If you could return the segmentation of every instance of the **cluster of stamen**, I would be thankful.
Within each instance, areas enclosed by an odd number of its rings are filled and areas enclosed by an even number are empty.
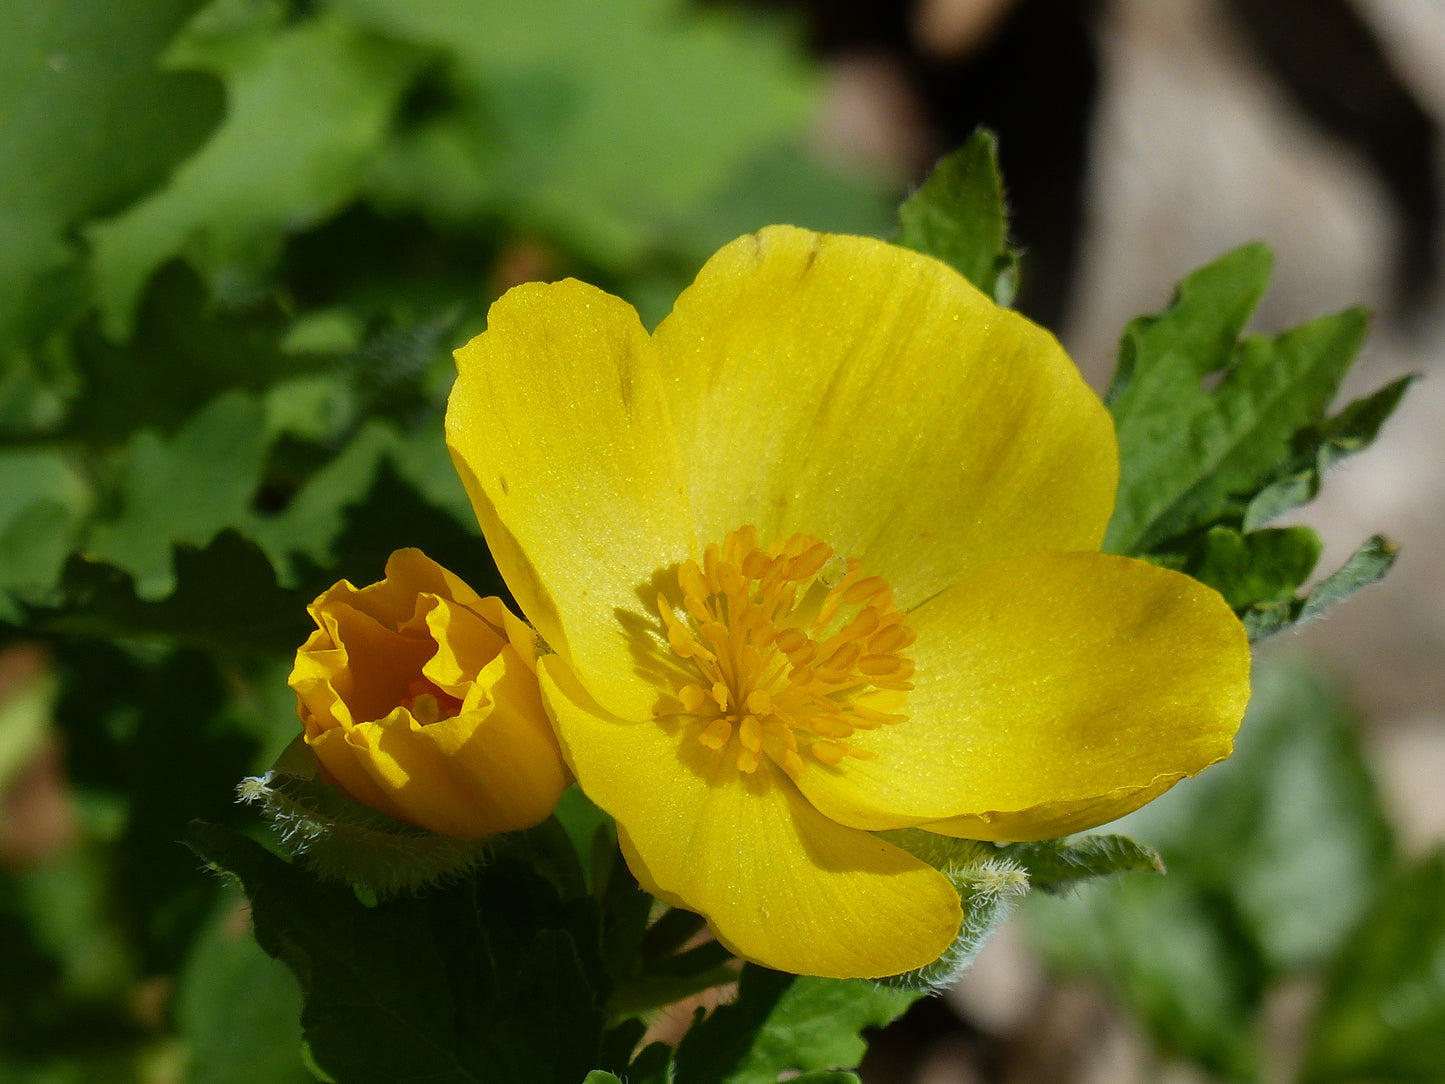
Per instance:
[[[659,713],[686,715],[698,720],[698,741],[712,750],[723,750],[736,736],[738,769],[754,773],[765,753],[792,772],[803,768],[802,752],[832,767],[848,756],[867,760],[875,754],[847,741],[857,732],[900,722],[915,665],[903,653],[915,639],[885,579],[863,575],[858,558],[838,559],[829,545],[800,533],[762,549],[753,526],[745,526],[706,548],[702,563],[689,559],[677,569],[684,612],[680,617],[662,593],[657,602],[672,652],[695,665],[701,680],[678,689],[681,712],[664,707]]]

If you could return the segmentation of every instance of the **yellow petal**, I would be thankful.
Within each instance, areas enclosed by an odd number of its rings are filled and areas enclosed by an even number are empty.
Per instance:
[[[592,287],[570,280],[549,285],[530,284],[515,288],[491,307],[487,331],[456,352],[458,375],[447,410],[447,440],[500,571],[526,615],[551,647],[587,672],[593,692],[615,709],[631,715],[648,710],[654,695],[634,680],[629,630],[654,626],[657,588],[646,581],[695,551],[691,514],[678,467],[672,429],[647,336],[631,306]]]
[[[353,717],[361,721],[381,718],[398,704],[435,648],[429,639],[410,638],[383,626],[370,614],[345,603],[336,602],[320,615],[335,632],[335,642],[344,646],[346,657],[365,660],[365,666],[347,666],[334,674],[338,690],[347,701]]]
[[[820,815],[767,760],[751,777],[738,772],[732,755],[714,753],[675,725],[651,721],[629,722],[606,713],[581,687],[562,659],[547,655],[538,666],[544,696],[572,767],[587,794],[616,818],[627,862],[645,889],[669,902],[704,914],[719,940],[735,954],[779,970],[836,977],[879,977],[917,968],[935,960],[954,938],[962,915],[957,895],[941,874],[899,849],[867,833],[846,828]]]
[[[544,821],[571,780],[561,759],[554,733],[542,705],[534,673],[514,649],[507,645],[477,678],[491,697],[486,707],[422,726],[402,707],[382,719],[362,723],[347,730],[331,729],[307,738],[323,767],[348,795],[393,817],[448,835],[473,838],[530,827]]]
[[[479,672],[508,645],[500,632],[472,610],[439,597],[425,615],[426,624],[434,642],[435,654],[425,662],[420,672],[439,688],[462,700],[473,687]]]
[[[951,836],[1003,840],[1051,838],[1106,822],[1137,808],[1178,781],[1227,756],[1248,699],[1250,650],[1241,624],[1216,592],[1183,575],[1130,559],[1089,553],[1037,554],[1002,562],[936,597],[910,614],[917,671],[904,722],[854,735],[850,743],[877,754],[872,760],[847,760],[836,770],[806,763],[795,781],[819,809],[843,823],[877,829],[914,824]]]
[[[1109,416],[1052,336],[1015,313],[999,308],[950,268],[932,259],[870,239],[772,227],[733,242],[714,255],[654,335],[701,542],[720,541],[727,531],[752,522],[766,540],[801,532],[820,539],[888,578],[901,604],[910,607],[993,560],[1019,552],[1097,548],[1113,506],[1118,457]]]

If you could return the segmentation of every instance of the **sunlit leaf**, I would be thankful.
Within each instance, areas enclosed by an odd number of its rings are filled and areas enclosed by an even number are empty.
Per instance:
[[[1017,278],[1017,253],[1008,246],[1006,209],[1002,181],[998,173],[996,138],[989,132],[980,128],[962,147],[940,160],[923,184],[899,207],[900,232],[896,243],[949,263],[987,295],[1006,305],[1012,300]]]

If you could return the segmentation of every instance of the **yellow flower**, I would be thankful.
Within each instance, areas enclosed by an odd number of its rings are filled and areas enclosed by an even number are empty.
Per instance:
[[[537,635],[496,597],[481,598],[460,579],[415,549],[402,549],[389,557],[385,580],[359,590],[345,580],[334,585],[308,608],[318,628],[298,651],[289,683],[296,693],[306,741],[314,751],[326,777],[349,797],[398,819],[452,836],[477,837],[533,826],[548,817],[570,779],[540,697],[536,675]]]
[[[625,302],[576,281],[518,286],[491,308],[488,330],[461,349],[447,420],[449,445],[507,584],[554,653],[538,662],[543,695],[570,765],[587,794],[616,818],[626,859],[643,886],[667,902],[700,912],[730,950],[776,969],[832,976],[882,977],[931,963],[953,939],[960,922],[959,899],[941,874],[871,832],[909,826],[975,840],[1055,838],[1121,816],[1228,753],[1248,696],[1248,647],[1242,627],[1217,593],[1173,571],[1097,552],[1116,495],[1117,453],[1110,418],[1050,334],[994,304],[942,263],[873,240],[774,227],[731,243],[713,257],[651,337]]]

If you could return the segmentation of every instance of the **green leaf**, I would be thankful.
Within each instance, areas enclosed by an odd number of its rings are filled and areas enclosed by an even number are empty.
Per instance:
[[[728,1080],[730,1084],[772,1084],[781,1079],[813,1080],[816,1071],[855,1067],[862,1060],[867,1045],[861,1034],[864,1029],[885,1026],[900,1016],[917,998],[917,993],[892,990],[864,981],[804,977],[797,978],[781,997],[753,1042],[752,1049]],[[853,1075],[822,1072],[815,1079],[848,1079]],[[679,1084],[687,1084],[687,1078],[679,1075]]]
[[[675,1059],[675,1084],[772,1084],[781,1079],[806,1078],[816,1071],[855,1066],[861,1060],[867,1045],[859,1034],[865,1028],[883,1026],[900,1016],[918,994],[889,990],[869,982],[788,976],[749,964],[742,971],[737,999],[693,1024],[677,1048]]]
[[[959,893],[963,915],[958,935],[937,961],[914,971],[880,980],[885,986],[902,991],[937,992],[951,984],[973,961],[994,928],[1011,913],[1015,904],[1028,892],[1029,882],[1024,867],[1002,849],[986,843],[948,837],[917,829],[900,829],[876,834],[939,870]]]
[[[147,429],[135,435],[126,449],[120,515],[96,525],[89,541],[90,554],[134,575],[136,595],[149,602],[165,597],[176,588],[171,548],[177,543],[207,547],[221,530],[247,521],[251,499],[259,484],[267,443],[261,404],[251,396],[236,392],[225,394],[194,416],[171,440]]]
[[[0,794],[9,794],[12,780],[40,748],[50,728],[58,689],[57,677],[46,665],[46,657],[38,651],[7,645],[4,692],[0,697]]]
[[[1312,620],[1322,615],[1360,589],[1374,584],[1386,575],[1395,562],[1398,551],[1392,542],[1378,535],[1369,539],[1336,571],[1323,579],[1305,595],[1270,605],[1257,605],[1244,615],[1244,623],[1252,642],[1261,640],[1285,628]]]
[[[253,940],[238,892],[226,893],[208,926],[197,941],[178,980],[174,1002],[178,1030],[187,1047],[189,1084],[253,1084],[257,1081],[303,1084],[312,1080],[301,1058],[301,997],[295,979],[281,963],[268,957]]]
[[[732,1084],[734,1071],[743,1064],[762,1030],[789,988],[796,980],[794,976],[748,964],[743,969],[739,982],[738,997],[730,1004],[721,1006],[704,1019],[696,1020],[677,1047],[675,1058],[677,1084]]]
[[[1164,865],[1158,853],[1149,847],[1119,835],[1089,835],[1070,839],[1014,844],[1001,847],[1003,854],[1027,870],[1030,887],[1053,894],[1063,893],[1090,879],[1117,873],[1134,872],[1164,873]]]
[[[1392,414],[1415,378],[1408,375],[1352,403],[1334,416],[1295,435],[1291,459],[1281,470],[1281,478],[1260,491],[1250,502],[1244,516],[1244,530],[1251,530],[1283,512],[1314,499],[1318,494],[1324,473],[1340,459],[1366,449],[1375,441],[1383,424]]]
[[[222,114],[219,88],[210,76],[159,72],[155,61],[172,36],[200,5],[198,0],[159,0],[139,6],[124,0],[96,0],[86,3],[13,3],[0,6],[0,117],[4,117],[5,153],[0,159],[0,357],[46,333],[55,320],[42,318],[54,281],[44,276],[79,262],[69,232],[90,216],[111,212],[150,189],[205,136]]]
[[[20,611],[10,599],[11,594],[28,601],[41,601],[58,585],[67,555],[74,549],[94,501],[92,486],[74,458],[60,451],[18,449],[0,452],[0,619],[19,621]]]
[[[1249,943],[1236,935],[1226,903],[1200,893],[1191,882],[1172,875],[1160,878],[1125,878],[1086,885],[1065,898],[1036,893],[1025,906],[1032,935],[1052,965],[1068,974],[1091,974],[1103,978],[1113,995],[1141,1019],[1158,1044],[1230,1079],[1252,1079],[1257,1061],[1255,1035],[1262,996],[1262,971]]]
[[[394,1084],[399,1081],[470,1084],[503,1080],[545,1084],[577,1084],[596,1063],[602,1034],[600,966],[594,955],[595,914],[563,904],[548,885],[523,864],[498,861],[454,886],[367,906],[348,887],[320,882],[272,855],[248,839],[212,825],[194,824],[189,843],[205,860],[238,876],[250,898],[257,939],[265,950],[286,962],[300,981],[306,1002],[302,1020],[311,1057],[326,1073],[349,1084]]]
[[[815,103],[816,81],[797,48],[765,22],[732,10],[695,8],[675,0],[618,0],[603,6],[584,0],[521,5],[499,0],[458,5],[447,0],[417,0],[401,5],[377,0],[341,0],[334,6],[374,31],[436,51],[443,59],[433,92],[438,107],[397,133],[368,182],[373,199],[389,209],[420,209],[435,221],[471,226],[499,216],[528,230],[554,236],[571,251],[609,267],[629,265],[669,242],[671,223],[690,221],[756,157],[805,128]]]
[[[378,150],[401,95],[421,60],[416,51],[363,33],[330,12],[288,24],[281,5],[255,5],[241,18],[235,5],[210,8],[175,45],[167,58],[171,66],[217,74],[226,86],[227,116],[211,140],[175,172],[163,188],[117,217],[89,227],[99,301],[107,334],[120,339],[129,334],[134,305],[151,273],[170,258],[183,253],[216,284],[226,279],[232,292],[242,291],[272,264],[287,233],[330,215],[357,191],[365,165]]]
[[[1200,537],[1182,564],[1182,570],[1219,591],[1237,612],[1293,599],[1295,592],[1312,573],[1324,545],[1313,529],[1304,526],[1256,530],[1244,534],[1227,526],[1214,526]]]
[[[108,564],[75,556],[69,558],[55,604],[44,607],[26,606],[24,624],[36,631],[63,635],[218,648],[236,653],[292,651],[305,640],[311,626],[304,608],[320,590],[317,582],[291,591],[277,586],[274,570],[263,552],[230,528],[221,532],[204,550],[181,544],[174,552],[176,590],[163,600],[152,602],[138,598],[131,577]]]
[[[1316,1014],[1302,1082],[1310,1084],[1363,1080],[1438,1083],[1445,1063],[1445,850],[1438,848],[1426,858],[1391,877],[1336,958]]]
[[[1016,286],[1017,253],[1008,246],[1006,208],[997,162],[997,140],[991,132],[979,128],[964,145],[940,160],[923,184],[899,206],[900,231],[896,243],[947,262],[998,304],[1009,305]]]
[[[159,271],[143,294],[133,337],[123,345],[105,340],[94,316],[81,324],[71,341],[76,373],[86,392],[71,403],[62,435],[104,448],[121,442],[138,430],[150,426],[172,432],[219,395],[240,389],[262,396],[289,379],[311,374],[332,359],[283,353],[278,346],[287,324],[281,297],[258,297],[254,303],[218,311],[207,301],[205,285],[190,268],[174,260]]]
[[[1272,262],[1267,250],[1257,245],[1236,250],[1186,278],[1164,313],[1131,321],[1121,343],[1118,371],[1107,397],[1119,439],[1121,466],[1119,497],[1104,545],[1109,552],[1144,554],[1171,538],[1228,516],[1244,517],[1244,503],[1278,476],[1298,433],[1321,422],[1345,372],[1364,339],[1368,321],[1363,310],[1351,310],[1307,323],[1272,340],[1258,336],[1237,339],[1264,291]],[[1220,373],[1218,386],[1207,391],[1203,382]]]
[[[1227,893],[1268,964],[1279,973],[1298,971],[1320,964],[1368,903],[1390,857],[1393,836],[1364,760],[1354,714],[1328,681],[1304,668],[1278,666],[1255,669],[1252,702],[1231,760],[1210,770],[1193,785],[1191,823],[1163,850],[1174,874],[1206,884],[1209,891]]]
[[[374,484],[378,468],[398,442],[394,429],[382,421],[368,422],[337,455],[310,476],[279,513],[265,516],[243,513],[237,520],[269,556],[283,584],[294,584],[307,565],[325,567],[335,565],[334,543],[345,531],[347,510],[364,501]]]

